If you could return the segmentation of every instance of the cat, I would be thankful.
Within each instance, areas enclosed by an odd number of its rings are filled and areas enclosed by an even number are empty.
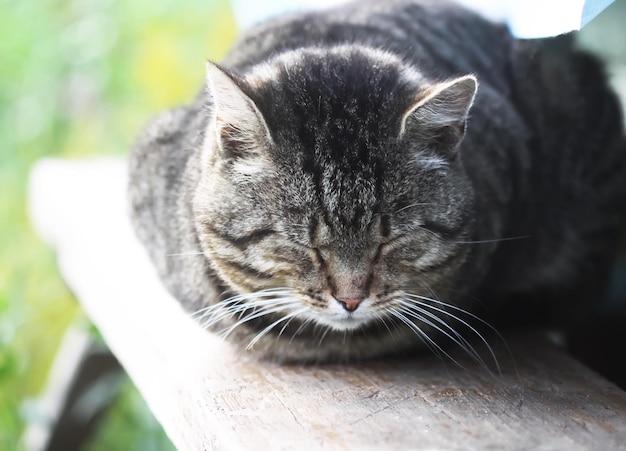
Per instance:
[[[266,359],[307,362],[340,361],[378,357],[426,347],[446,354],[442,340],[456,342],[478,357],[470,342],[485,318],[562,325],[584,318],[587,307],[602,298],[625,208],[625,140],[619,103],[610,89],[600,63],[576,47],[573,36],[527,41],[513,39],[504,25],[493,23],[455,4],[444,1],[373,0],[350,3],[330,10],[286,15],[255,26],[241,37],[221,64],[207,62],[206,86],[193,104],[161,113],[148,125],[131,150],[129,194],[133,224],[167,288],[201,324]]]

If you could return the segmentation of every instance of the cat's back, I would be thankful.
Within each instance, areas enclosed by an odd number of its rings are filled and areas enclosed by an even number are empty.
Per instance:
[[[191,257],[182,258],[178,257],[192,246],[192,225],[184,209],[188,207],[190,193],[185,192],[185,180],[195,171],[189,171],[188,166],[194,166],[193,159],[203,139],[207,117],[201,111],[202,105],[193,105],[173,109],[160,113],[149,122],[137,139],[129,155],[129,205],[132,222],[139,239],[143,242],[166,285],[176,294],[185,293],[188,289],[180,285],[180,280],[175,274],[194,264]]]
[[[470,73],[478,74],[483,82],[503,86],[500,75],[506,68],[511,42],[511,38],[505,26],[493,23],[451,1],[423,0],[399,0],[382,2],[374,0],[366,0],[357,3],[353,2],[328,10],[282,16],[252,28],[240,38],[224,61],[226,66],[242,71],[287,51],[309,47],[324,49],[345,45],[357,45],[384,50],[399,56],[409,64],[419,67],[422,73],[432,79],[443,79]]]

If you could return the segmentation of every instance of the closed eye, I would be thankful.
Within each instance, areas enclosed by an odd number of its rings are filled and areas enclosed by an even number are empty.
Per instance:
[[[379,262],[382,257],[384,252],[390,250],[397,245],[397,242],[405,239],[407,235],[401,234],[382,242],[378,246],[375,254],[373,258],[373,263]]]
[[[270,236],[274,235],[276,232],[270,227],[253,230],[243,234],[235,235],[231,233],[213,226],[207,225],[207,229],[214,235],[223,240],[228,242],[235,247],[241,250],[245,250],[249,246],[257,243]]]

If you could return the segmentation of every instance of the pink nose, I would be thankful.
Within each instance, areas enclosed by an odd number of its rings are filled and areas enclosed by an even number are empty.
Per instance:
[[[356,310],[361,302],[362,302],[362,299],[352,298],[336,298],[336,299],[342,306],[346,311],[352,312]]]

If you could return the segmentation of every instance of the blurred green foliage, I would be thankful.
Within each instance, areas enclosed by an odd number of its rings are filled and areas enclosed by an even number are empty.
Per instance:
[[[24,1],[0,0],[0,171],[0,450],[16,450],[26,419],[22,413],[24,400],[36,396],[43,386],[51,362],[64,330],[82,313],[57,272],[54,253],[36,237],[29,224],[27,210],[27,181],[30,166],[39,158],[47,156],[73,157],[97,154],[124,154],[145,122],[159,110],[191,100],[201,86],[205,59],[220,59],[234,38],[235,28],[228,0],[50,0]],[[151,422],[111,420],[121,444],[118,449],[159,449],[142,441],[141,425]],[[121,398],[120,412],[144,411],[137,394],[129,387]],[[90,449],[117,449],[109,438],[102,447],[93,444]]]

